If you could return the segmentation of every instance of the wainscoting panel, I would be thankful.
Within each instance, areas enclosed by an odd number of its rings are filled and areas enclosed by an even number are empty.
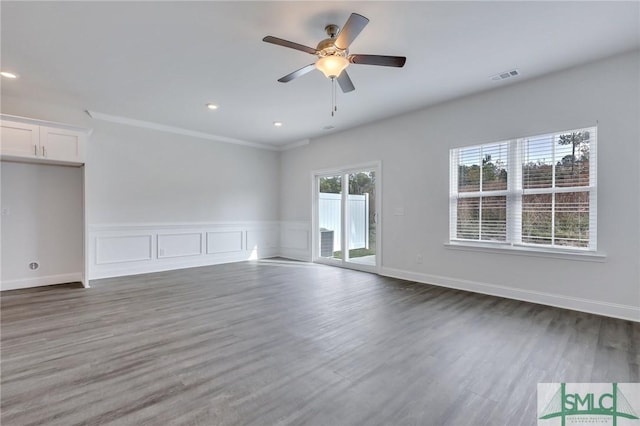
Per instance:
[[[96,264],[106,264],[141,261],[151,260],[152,256],[152,234],[137,235],[133,233],[129,235],[98,236],[96,239]]]
[[[186,268],[270,257],[279,256],[279,232],[280,226],[278,222],[254,222],[234,223],[197,223],[94,225],[89,226],[89,279],[95,279]]]
[[[157,235],[158,258],[166,258],[187,256],[202,255],[202,235],[199,231],[198,233],[161,234]]]
[[[243,235],[244,231],[240,230],[236,230],[234,231],[225,231],[207,232],[206,237],[206,253],[210,254],[239,252],[243,250]]]
[[[303,221],[284,221],[280,223],[280,250],[281,256],[292,259],[304,261],[311,261],[311,226],[309,222]]]
[[[268,249],[277,249],[279,245],[278,226],[272,226],[274,227],[252,229],[247,231],[246,240],[246,249],[252,251]]]

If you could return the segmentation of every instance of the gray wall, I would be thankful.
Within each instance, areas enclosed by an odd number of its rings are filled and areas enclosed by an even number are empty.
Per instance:
[[[570,70],[452,101],[416,112],[313,140],[309,145],[282,153],[281,163],[281,220],[311,222],[311,171],[377,160],[382,160],[383,271],[392,270],[434,278],[441,282],[476,283],[500,286],[504,289],[518,289],[534,294],[540,292],[569,300],[583,299],[635,307],[640,306],[640,195],[639,71],[639,53],[634,52]],[[449,148],[596,125],[598,122],[598,249],[607,255],[605,262],[589,262],[447,249],[443,244],[448,241],[448,208]],[[393,216],[394,208],[404,208],[405,216]],[[417,253],[425,255],[423,264],[416,263]]]
[[[95,131],[90,140],[87,163],[89,216],[91,224],[120,223],[251,221],[278,220],[279,195],[279,153],[275,152],[199,139],[115,124],[101,122],[94,126]]]

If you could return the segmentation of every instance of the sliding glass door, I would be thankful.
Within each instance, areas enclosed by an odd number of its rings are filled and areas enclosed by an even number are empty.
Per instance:
[[[315,174],[314,179],[315,202],[314,209],[314,261],[363,270],[377,272],[379,263],[379,231],[377,206],[379,202],[379,165],[375,164],[367,167],[347,168],[335,171]]]
[[[348,262],[375,267],[377,265],[376,258],[376,222],[377,218],[376,209],[376,171],[372,169],[366,169],[348,174],[348,207],[347,211],[348,225],[348,251],[345,260]]]

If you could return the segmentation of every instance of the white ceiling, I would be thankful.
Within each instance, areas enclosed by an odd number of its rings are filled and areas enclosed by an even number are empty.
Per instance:
[[[632,2],[209,2],[1,2],[1,67],[21,74],[19,80],[2,82],[2,95],[24,97],[38,101],[63,102],[75,107],[121,117],[152,122],[255,143],[282,145],[328,133],[324,126],[334,126],[337,131],[447,100],[519,81],[640,47],[640,3]],[[330,116],[330,83],[318,70],[283,85],[275,80],[315,60],[312,55],[262,42],[264,36],[271,35],[314,47],[325,36],[324,27],[331,22],[342,26],[352,11],[370,18],[370,23],[351,46],[351,53],[400,55],[408,58],[404,69],[356,65],[347,68],[357,90],[348,94],[338,93],[338,115]],[[501,82],[491,81],[490,76],[516,67],[522,76]],[[221,106],[216,112],[205,109],[207,101]],[[273,121],[283,121],[285,126],[274,128]]]

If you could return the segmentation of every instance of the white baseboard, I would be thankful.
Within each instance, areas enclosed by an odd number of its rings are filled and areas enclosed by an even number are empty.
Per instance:
[[[281,248],[278,256],[288,259],[305,262],[310,262],[312,261],[310,253],[306,250],[297,250],[291,249]]]
[[[636,306],[616,304],[542,292],[512,288],[496,285],[414,272],[391,268],[383,267],[380,275],[417,282],[495,296],[579,311],[627,320],[640,322],[640,307]]]
[[[5,280],[1,282],[0,287],[1,291],[43,286],[67,283],[76,282],[82,282],[82,272],[71,273],[54,275],[12,280]]]

